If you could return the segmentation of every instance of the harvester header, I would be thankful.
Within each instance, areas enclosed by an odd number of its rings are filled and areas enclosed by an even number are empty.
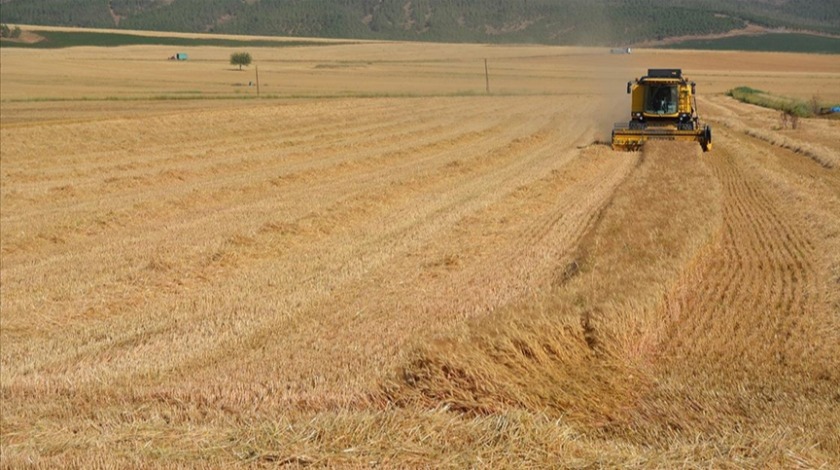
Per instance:
[[[612,147],[617,150],[638,150],[648,139],[695,141],[699,142],[704,152],[711,149],[711,127],[701,123],[697,112],[696,97],[696,84],[683,76],[681,69],[649,69],[646,76],[627,83],[627,93],[631,95],[631,120],[627,123],[616,123],[612,133]]]

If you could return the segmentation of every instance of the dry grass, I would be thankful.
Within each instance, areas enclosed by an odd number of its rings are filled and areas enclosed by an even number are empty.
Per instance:
[[[646,148],[645,157],[628,182],[614,193],[609,206],[578,249],[577,255],[556,280],[553,291],[508,307],[455,341],[438,344],[411,361],[397,378],[406,388],[388,392],[397,401],[417,390],[433,404],[441,402],[460,410],[486,414],[514,405],[533,410],[548,410],[589,423],[614,421],[622,408],[636,400],[646,378],[638,369],[649,349],[656,347],[659,324],[650,316],[681,267],[711,231],[705,225],[715,220],[713,191],[693,145],[680,149],[685,155],[670,155],[658,142]],[[668,197],[674,193],[685,194],[680,198]],[[640,218],[641,209],[649,216]]]
[[[733,130],[806,156],[827,168],[837,168],[840,164],[840,124],[836,121],[817,118],[799,118],[800,123],[796,129],[788,129],[777,111],[764,109],[754,106],[737,105],[730,99],[723,97],[715,97],[705,102],[715,110],[713,121]]]
[[[617,58],[596,50],[538,47],[368,44],[253,51],[269,89],[292,100],[143,100],[193,88],[199,98],[232,96],[230,80],[243,80],[225,64],[230,50],[200,48],[185,65],[158,61],[171,51],[152,47],[25,52],[3,49],[0,154],[0,390],[2,467],[220,467],[234,465],[384,467],[831,467],[839,465],[840,377],[840,172],[818,160],[836,158],[838,129],[833,121],[807,121],[796,131],[773,129],[772,116],[721,96],[704,96],[700,108],[715,125],[715,151],[702,155],[698,146],[655,142],[639,153],[616,153],[594,144],[625,111],[622,83],[649,68],[693,61],[699,88],[724,91],[760,73],[762,89],[817,88],[840,77],[837,62],[822,56],[798,56],[795,70],[767,54],[647,52]],[[492,96],[462,96],[483,92],[483,56],[491,57]],[[798,156],[785,141],[819,155]]]

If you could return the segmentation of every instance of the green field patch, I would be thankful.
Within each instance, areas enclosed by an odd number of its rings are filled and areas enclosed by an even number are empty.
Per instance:
[[[821,112],[832,108],[830,104],[822,102],[816,97],[809,101],[805,101],[788,97],[772,94],[768,92],[746,86],[742,86],[728,90],[726,94],[742,102],[780,111],[794,116],[803,117],[811,117],[823,114],[830,114]]]
[[[159,36],[142,36],[130,34],[112,33],[87,32],[36,31],[38,35],[44,37],[42,41],[30,43],[4,40],[0,42],[0,47],[9,47],[43,49],[52,49],[82,46],[113,47],[136,45],[156,45],[186,47],[203,46],[236,47],[290,47],[349,44],[345,42],[312,41],[300,40],[242,40],[230,39],[165,37]]]
[[[668,45],[661,47],[671,49],[731,50],[752,51],[781,52],[811,53],[840,54],[840,38],[807,34],[789,33],[766,33],[768,34],[736,36],[714,39],[690,40]]]

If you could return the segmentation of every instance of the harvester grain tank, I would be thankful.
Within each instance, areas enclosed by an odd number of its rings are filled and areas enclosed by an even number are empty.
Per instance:
[[[689,141],[697,141],[704,151],[710,151],[712,144],[711,126],[701,123],[697,112],[696,95],[696,85],[683,76],[681,69],[649,69],[647,75],[627,84],[627,93],[631,95],[631,119],[628,124],[623,122],[615,125],[612,134],[612,147],[617,150],[637,150],[649,139]]]

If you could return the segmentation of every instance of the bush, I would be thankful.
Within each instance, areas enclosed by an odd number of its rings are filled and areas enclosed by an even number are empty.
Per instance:
[[[764,91],[744,86],[729,90],[726,94],[740,101],[751,104],[781,111],[793,117],[810,117],[814,115],[811,111],[812,106],[803,101],[781,96],[776,96]]]

